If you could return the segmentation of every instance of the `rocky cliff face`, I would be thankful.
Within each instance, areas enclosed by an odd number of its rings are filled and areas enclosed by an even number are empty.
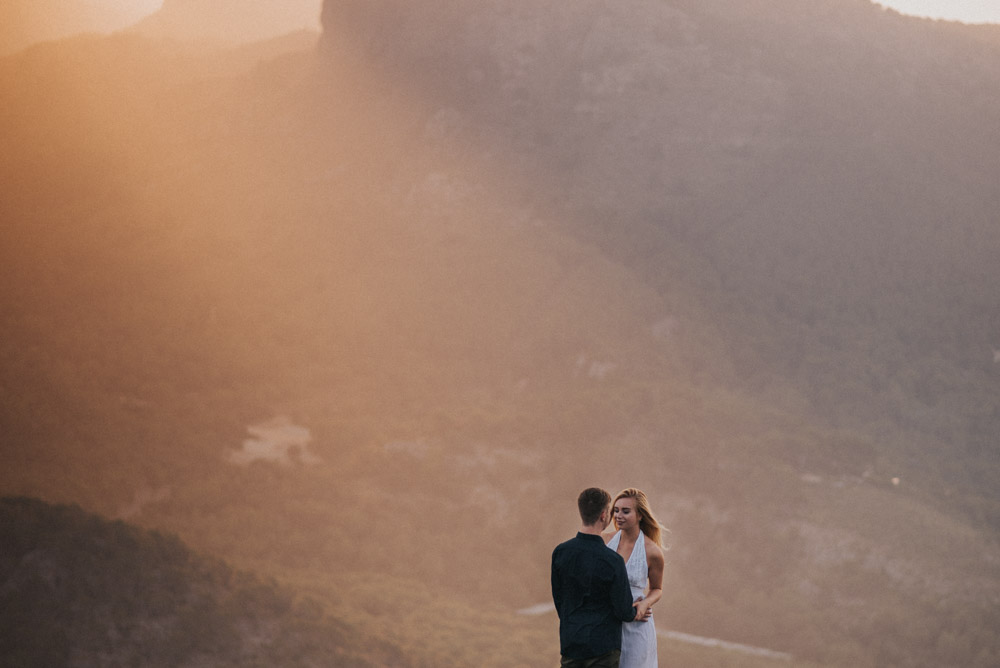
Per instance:
[[[667,200],[711,196],[737,178],[749,189],[772,188],[794,162],[818,165],[817,151],[851,146],[852,156],[838,155],[833,171],[863,169],[874,154],[906,143],[917,148],[942,121],[970,128],[981,119],[977,112],[952,106],[925,83],[941,75],[969,96],[974,107],[985,111],[1000,79],[996,67],[975,67],[980,58],[996,57],[996,36],[982,40],[948,33],[955,29],[904,18],[864,1],[827,0],[804,7],[784,0],[758,0],[749,3],[636,0],[628,2],[466,2],[446,0],[417,4],[393,1],[328,0],[323,6],[324,48],[331,53],[354,52],[420,97],[474,116],[477,124],[508,132],[517,154],[543,156],[554,175],[569,178],[584,193],[600,192],[611,203],[626,195],[660,211]],[[837,189],[844,188],[843,174],[813,174]],[[920,40],[931,29],[938,34],[929,45]],[[987,156],[974,145],[966,145],[977,157]],[[950,74],[942,70],[942,62],[955,65]]]
[[[328,51],[354,49],[417,94],[469,116],[487,134],[498,130],[513,140],[512,151],[519,163],[541,158],[550,174],[570,179],[573,188],[595,193],[609,206],[621,196],[658,201],[672,191],[711,187],[728,164],[727,156],[734,150],[746,151],[774,134],[788,85],[728,53],[712,53],[705,39],[703,18],[678,4],[643,0],[621,4],[592,0],[570,4],[550,2],[466,3],[445,0],[417,8],[405,3],[379,2],[380,10],[368,11],[370,3],[326,2],[323,13],[324,45]],[[707,170],[711,159],[713,176],[698,180],[691,177]]]

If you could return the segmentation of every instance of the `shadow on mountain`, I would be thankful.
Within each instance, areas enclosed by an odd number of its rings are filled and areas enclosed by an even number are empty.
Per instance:
[[[284,588],[193,553],[176,538],[87,514],[77,507],[53,506],[24,497],[0,500],[0,620],[6,630],[0,643],[0,661],[6,666],[190,665],[235,666],[409,666],[396,647],[326,615],[318,600],[295,596]]]

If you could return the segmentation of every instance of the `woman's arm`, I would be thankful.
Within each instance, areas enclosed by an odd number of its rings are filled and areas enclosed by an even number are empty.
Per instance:
[[[646,611],[662,598],[662,580],[665,560],[662,549],[649,538],[644,536],[647,562],[649,586],[645,597],[638,604],[636,619],[646,617]]]

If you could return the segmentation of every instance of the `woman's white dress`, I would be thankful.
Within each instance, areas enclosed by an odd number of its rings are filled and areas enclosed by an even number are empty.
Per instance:
[[[652,616],[645,622],[627,622],[622,624],[622,647],[620,668],[657,668],[657,647],[655,626]],[[644,596],[648,582],[648,567],[645,546],[645,536],[641,534],[625,564],[634,601]],[[608,543],[608,548],[617,551],[622,531],[618,531]]]

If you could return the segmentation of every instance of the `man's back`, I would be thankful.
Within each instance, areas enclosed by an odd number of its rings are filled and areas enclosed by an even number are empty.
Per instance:
[[[588,658],[621,648],[621,621],[633,621],[635,613],[624,563],[617,553],[607,548],[600,536],[580,532],[576,537],[557,546],[552,555],[551,582],[553,598],[560,620],[561,653],[564,657]]]

